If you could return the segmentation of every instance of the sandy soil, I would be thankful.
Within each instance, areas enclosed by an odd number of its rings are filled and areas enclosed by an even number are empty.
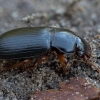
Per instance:
[[[14,28],[29,26],[53,26],[70,29],[71,30],[75,32],[80,36],[86,39],[86,40],[90,40],[93,36],[98,35],[100,34],[100,1],[98,0],[12,0],[0,0],[0,34],[4,33],[4,32]],[[89,79],[91,83],[95,85],[100,88],[100,73],[92,69],[90,65],[74,58],[73,59],[69,59],[69,63],[67,67],[67,71],[65,76],[64,77],[60,71],[60,65],[58,59],[52,54],[49,60],[46,64],[38,66],[37,68],[33,70],[23,71],[19,70],[19,69],[11,71],[5,71],[1,73],[0,74],[0,100],[27,100],[29,99],[29,95],[38,90],[55,89],[59,89],[59,82],[66,81],[67,81],[72,77],[84,77]],[[96,64],[100,69],[100,38],[98,38],[91,41],[90,44],[92,48],[92,56],[91,58]],[[2,67],[6,61],[1,59],[0,62],[0,67]],[[8,61],[9,64],[12,61]]]

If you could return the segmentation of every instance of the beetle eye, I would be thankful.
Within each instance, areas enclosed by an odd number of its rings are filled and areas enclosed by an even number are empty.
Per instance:
[[[82,51],[78,51],[78,56],[81,57],[83,56],[84,52]]]

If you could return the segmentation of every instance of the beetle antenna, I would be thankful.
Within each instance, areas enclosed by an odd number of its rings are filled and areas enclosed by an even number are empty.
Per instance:
[[[98,71],[100,74],[100,69],[92,63],[94,62],[92,61],[85,56],[84,55],[84,59],[82,59],[90,65],[92,66],[90,67],[94,67],[94,69]]]
[[[94,69],[98,71],[100,74],[100,69],[96,66],[93,64],[94,63],[89,60],[86,60],[86,62],[90,65],[92,66],[90,67],[94,67]]]

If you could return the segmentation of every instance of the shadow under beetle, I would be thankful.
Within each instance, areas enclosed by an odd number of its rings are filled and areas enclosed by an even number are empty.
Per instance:
[[[11,30],[7,32],[6,32],[0,36],[0,59],[16,59],[20,60],[21,59],[26,59],[37,58],[36,63],[35,61],[34,66],[29,67],[32,68],[34,68],[39,65],[39,64],[44,63],[48,60],[49,56],[51,53],[51,51],[55,51],[57,54],[59,60],[62,65],[63,71],[65,71],[65,67],[66,67],[68,62],[67,61],[67,54],[76,55],[78,56],[91,65],[93,65],[95,69],[99,72],[100,72],[100,70],[89,61],[89,59],[91,56],[91,49],[88,43],[82,38],[77,35],[73,32],[67,29],[56,28],[50,27],[26,27],[24,28],[20,28]],[[24,60],[24,62],[20,62],[18,65],[7,68],[1,70],[6,70],[16,68],[20,65],[25,64],[29,64],[31,60]],[[65,55],[66,53],[66,57]]]

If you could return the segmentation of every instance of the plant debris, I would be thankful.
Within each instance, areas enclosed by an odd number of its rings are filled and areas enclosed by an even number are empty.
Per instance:
[[[100,89],[89,83],[88,80],[87,80],[84,78],[71,78],[69,82],[62,82],[60,85],[60,90],[51,89],[51,90],[38,91],[33,94],[30,96],[30,100],[99,100],[100,96]]]

